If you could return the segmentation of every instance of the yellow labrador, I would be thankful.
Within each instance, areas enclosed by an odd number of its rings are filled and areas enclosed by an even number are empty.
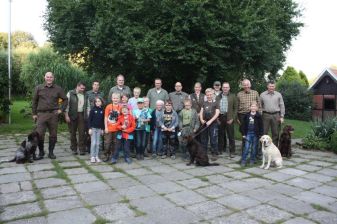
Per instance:
[[[260,167],[260,168],[269,169],[271,162],[275,163],[276,167],[281,168],[282,166],[282,161],[283,163],[282,157],[279,150],[273,143],[271,137],[267,135],[263,135],[260,139],[260,141],[262,145],[262,154],[263,152],[262,164]],[[267,159],[267,164],[264,168],[265,162]]]

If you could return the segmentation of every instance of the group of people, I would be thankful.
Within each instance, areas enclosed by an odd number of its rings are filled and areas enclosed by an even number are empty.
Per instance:
[[[125,83],[124,76],[119,74],[116,78],[116,85],[110,89],[107,100],[99,89],[99,81],[93,81],[92,90],[85,92],[86,85],[80,81],[74,89],[65,94],[61,87],[54,84],[54,75],[48,71],[45,75],[45,83],[37,86],[34,93],[32,106],[33,118],[37,123],[37,130],[40,136],[38,160],[45,156],[44,147],[44,138],[47,127],[49,131],[49,140],[48,157],[52,159],[56,158],[53,152],[57,138],[58,115],[64,112],[66,122],[68,123],[71,143],[70,148],[75,155],[79,152],[82,156],[87,152],[87,148],[90,144],[90,159],[92,163],[101,162],[99,156],[106,162],[116,163],[122,150],[125,162],[132,163],[131,154],[135,155],[136,159],[143,160],[146,151],[151,152],[153,158],[159,157],[163,159],[167,157],[176,158],[176,151],[180,148],[184,159],[188,159],[188,153],[186,147],[186,137],[191,135],[199,141],[207,152],[208,148],[215,160],[218,155],[227,151],[227,137],[229,145],[228,154],[229,158],[233,158],[235,154],[234,123],[238,122],[243,141],[243,146],[241,164],[245,167],[250,150],[250,165],[255,163],[258,144],[258,138],[262,135],[268,133],[271,127],[273,142],[277,145],[280,125],[283,121],[285,110],[284,104],[281,94],[275,90],[275,83],[269,82],[267,86],[267,90],[259,95],[257,91],[252,90],[250,80],[244,79],[241,84],[243,90],[236,94],[230,93],[230,83],[215,81],[212,88],[207,88],[203,95],[201,82],[194,83],[194,93],[188,94],[182,91],[182,83],[176,82],[174,92],[168,93],[162,86],[162,80],[158,78],[154,81],[154,88],[150,89],[145,96],[141,98],[141,90],[138,86],[131,90]],[[103,145],[103,153],[99,154],[100,145]],[[100,140],[104,138],[104,145]]]

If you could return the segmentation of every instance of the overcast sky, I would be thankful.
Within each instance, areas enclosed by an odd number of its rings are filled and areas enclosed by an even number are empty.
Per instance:
[[[285,66],[289,65],[294,67],[298,70],[301,70],[311,79],[318,75],[323,69],[332,65],[337,65],[337,15],[336,11],[337,7],[337,0],[296,0],[304,10],[302,20],[305,24],[297,38],[293,40],[291,49],[287,53],[287,60]],[[20,30],[32,33],[39,44],[43,44],[47,39],[47,33],[42,29],[43,20],[43,16],[46,6],[46,0],[12,0],[12,31]],[[0,32],[8,32],[8,4],[9,0],[0,0]]]

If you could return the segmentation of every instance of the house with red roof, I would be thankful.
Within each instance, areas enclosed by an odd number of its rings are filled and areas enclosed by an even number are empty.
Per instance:
[[[317,120],[321,121],[327,118],[332,117],[336,117],[337,115],[337,68],[327,68],[321,72],[321,73],[310,86],[308,90],[313,93],[313,103],[312,114],[313,120]]]

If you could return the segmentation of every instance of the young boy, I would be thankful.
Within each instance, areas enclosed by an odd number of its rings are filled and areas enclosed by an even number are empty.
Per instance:
[[[256,102],[252,102],[251,106],[250,107],[250,112],[245,115],[242,126],[243,128],[244,129],[240,131],[245,134],[242,137],[246,140],[244,150],[242,156],[241,162],[241,166],[246,166],[247,157],[250,149],[251,149],[250,158],[250,163],[252,166],[255,162],[258,143],[259,137],[263,135],[263,126],[262,117],[258,111],[258,107]]]
[[[135,87],[133,90],[133,97],[128,100],[128,104],[131,106],[132,110],[136,109],[138,108],[137,104],[138,98],[139,98],[141,93],[141,89],[139,87]]]
[[[164,147],[164,151],[167,155],[163,154],[161,158],[163,159],[167,156],[171,156],[171,159],[175,159],[175,150],[174,146],[175,136],[175,130],[178,125],[178,119],[179,119],[177,114],[173,109],[172,105],[172,101],[168,100],[167,100],[165,104],[165,108],[162,114],[161,113],[162,116],[159,123],[161,128],[162,128],[162,139]]]
[[[136,124],[135,135],[136,133],[135,139],[136,153],[136,157],[139,161],[144,159],[144,153],[146,145],[146,126],[149,122],[151,118],[151,114],[149,112],[148,108],[144,108],[144,99],[142,98],[138,98],[138,100],[137,104],[138,108],[133,110],[133,116],[134,116],[136,120]]]
[[[111,97],[112,99],[112,103],[106,106],[105,111],[104,122],[105,126],[104,147],[105,148],[104,152],[104,156],[105,156],[103,160],[105,162],[109,161],[111,156],[115,150],[116,144],[116,138],[118,130],[117,123],[117,122],[121,107],[119,103],[120,101],[120,94],[118,93],[113,93]]]
[[[146,145],[145,150],[149,153],[151,153],[151,148],[150,135],[151,129],[150,125],[151,121],[147,123],[145,127],[146,131]],[[144,109],[147,109],[149,114],[150,114],[152,118],[152,115],[153,109],[152,109],[148,106],[150,105],[149,98],[147,97],[143,97],[144,101]],[[146,152],[145,155],[146,156],[147,156]]]
[[[161,131],[160,120],[162,116],[164,103],[162,100],[158,100],[156,103],[156,108],[151,114],[151,130],[153,134],[152,145],[152,157],[155,158],[158,156],[162,156],[163,150],[162,135]]]
[[[214,90],[210,88],[209,88],[205,90],[205,92],[207,101],[203,102],[203,104],[200,111],[200,121],[202,125],[206,125],[207,129],[202,132],[201,135],[201,142],[203,146],[207,153],[208,143],[210,139],[211,146],[211,150],[212,156],[217,156],[218,154],[218,126],[217,119],[220,113],[219,106],[218,102],[214,100]]]
[[[132,107],[128,102],[129,99],[128,94],[125,93],[121,95],[121,101],[120,103],[122,109],[122,107],[126,107],[131,111],[132,111]]]
[[[192,108],[192,101],[189,99],[185,99],[184,102],[184,109],[179,112],[179,128],[180,132],[179,141],[181,149],[183,154],[183,158],[184,160],[188,159],[188,153],[186,149],[187,142],[184,139],[184,137],[188,136],[194,133],[200,127],[199,118],[196,110]]]
[[[135,120],[131,114],[130,115],[129,110],[126,106],[121,109],[121,114],[118,119],[117,123],[117,127],[119,131],[117,135],[117,149],[114,153],[112,157],[111,163],[113,164],[117,163],[117,162],[119,155],[119,150],[123,150],[125,162],[129,164],[132,162],[130,158],[130,142],[133,138],[133,132],[135,129],[136,123],[135,125]]]

